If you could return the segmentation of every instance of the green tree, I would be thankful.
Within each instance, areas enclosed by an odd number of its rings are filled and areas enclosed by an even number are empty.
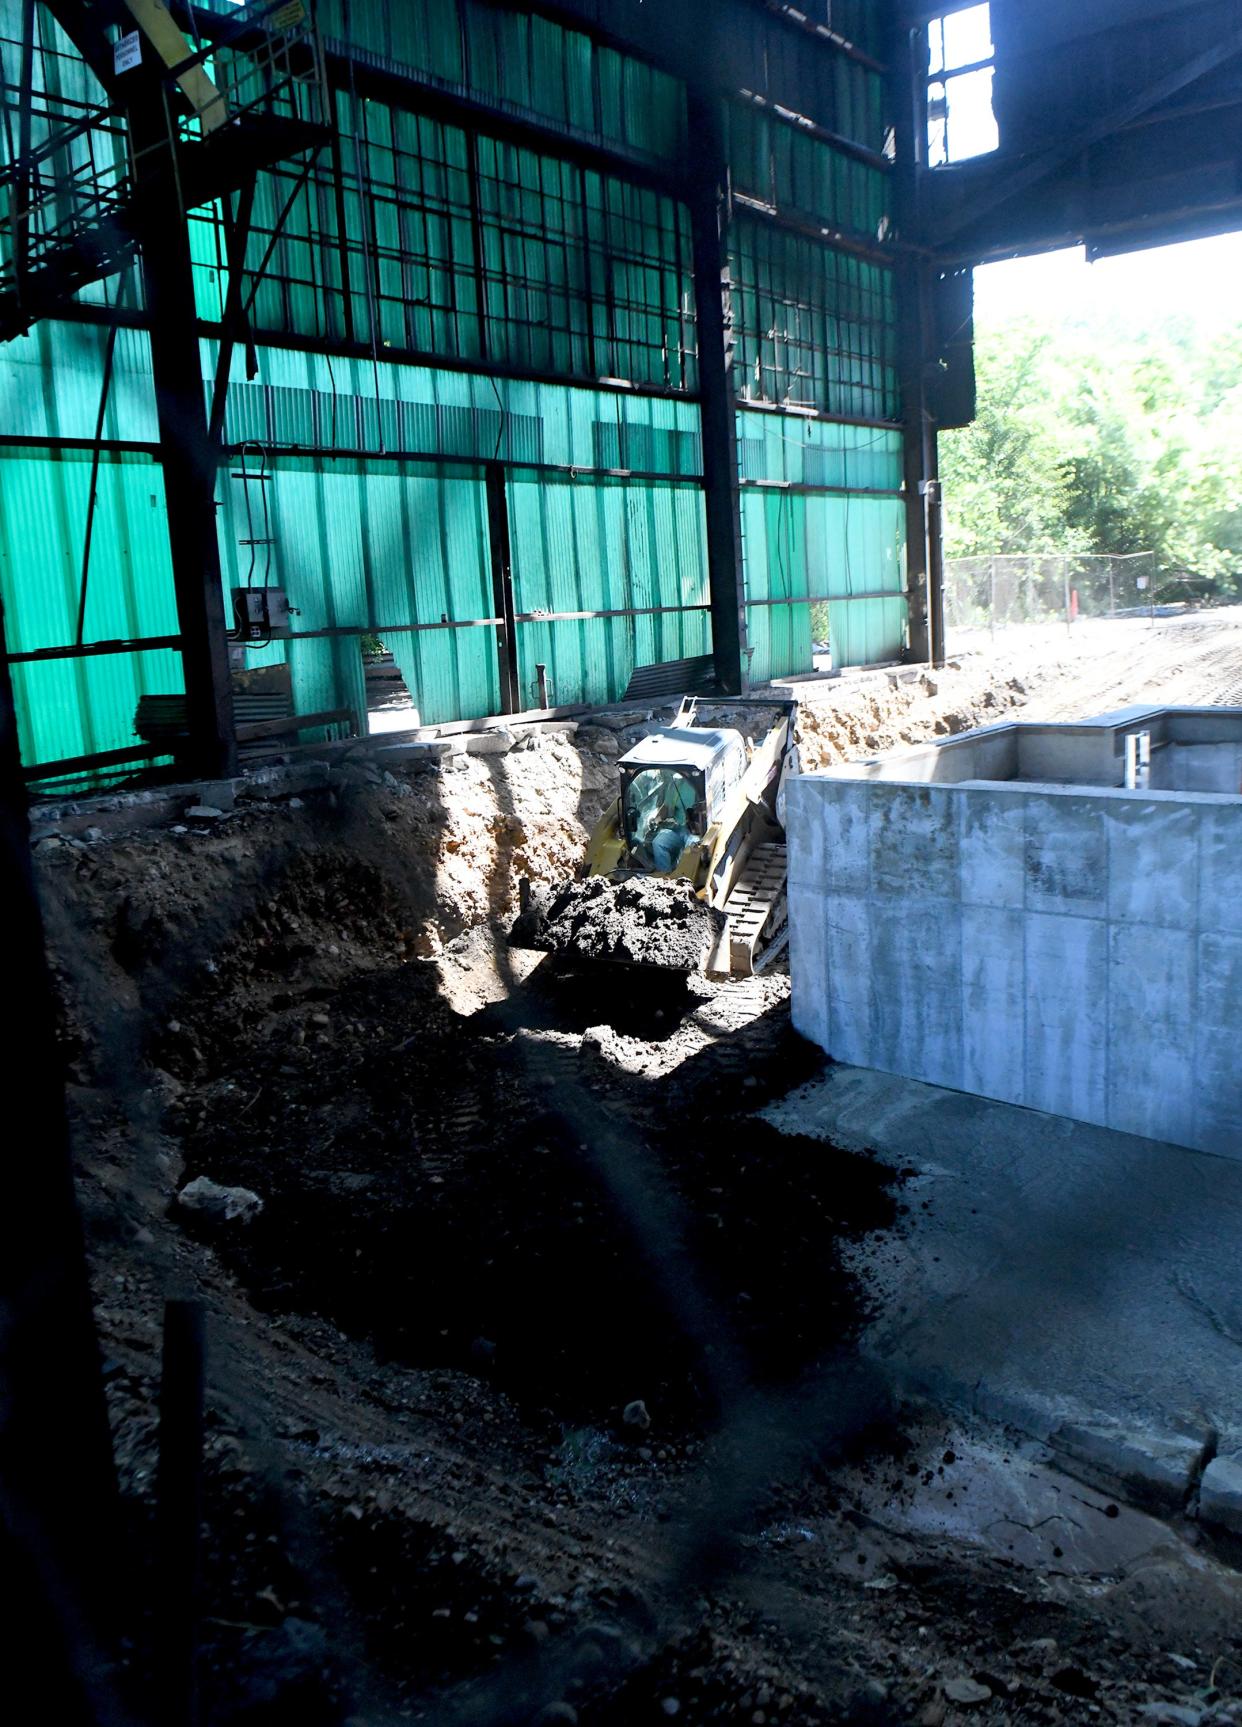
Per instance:
[[[973,425],[940,440],[949,557],[1009,553],[1127,553],[1152,549],[1162,571],[1242,590],[1242,480],[1237,455],[1242,446],[1242,325],[1207,330],[1184,318],[1150,328],[1087,322],[1052,325],[1025,318],[980,330],[977,346],[978,414]]]
[[[954,557],[996,553],[1073,551],[1080,548],[1067,520],[1067,481],[1057,413],[1058,381],[1053,333],[1025,323],[984,333],[977,346],[978,410],[975,422],[963,432],[946,435],[941,442],[941,468],[945,495],[946,551]]]

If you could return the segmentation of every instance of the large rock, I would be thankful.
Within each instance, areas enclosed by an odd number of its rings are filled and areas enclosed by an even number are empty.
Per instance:
[[[385,745],[373,752],[375,759],[382,767],[399,769],[428,762],[438,762],[462,751],[461,739],[455,738],[408,741],[404,743]]]
[[[201,782],[194,788],[196,805],[207,806],[222,812],[232,811],[235,805],[239,781],[232,779]]]
[[[516,740],[513,732],[507,728],[500,727],[473,734],[467,734],[465,740],[465,750],[468,755],[477,756],[508,754],[513,748]]]
[[[201,1175],[185,1185],[177,1195],[177,1204],[185,1210],[214,1221],[239,1221],[245,1223],[252,1221],[263,1209],[263,1201],[256,1193],[244,1187],[221,1185]]]
[[[650,720],[651,714],[649,709],[627,709],[622,711],[593,714],[588,721],[580,722],[584,725],[597,726],[617,732],[621,732]]]

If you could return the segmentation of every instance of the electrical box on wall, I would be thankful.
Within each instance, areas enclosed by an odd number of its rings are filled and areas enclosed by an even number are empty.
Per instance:
[[[290,609],[285,591],[276,587],[240,587],[232,590],[235,624],[234,639],[243,643],[265,643],[274,638],[287,637],[291,632]]]

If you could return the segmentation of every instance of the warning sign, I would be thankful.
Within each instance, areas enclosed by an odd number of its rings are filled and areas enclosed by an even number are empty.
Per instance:
[[[141,40],[139,30],[134,30],[120,37],[114,45],[114,73],[120,74],[137,67],[141,62]]]

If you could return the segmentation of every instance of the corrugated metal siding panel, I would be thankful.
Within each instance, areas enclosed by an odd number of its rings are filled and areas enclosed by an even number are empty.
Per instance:
[[[737,415],[740,472],[743,480],[768,480],[860,491],[899,491],[903,481],[901,431],[895,427],[891,430],[811,420],[803,416],[743,408]]]
[[[141,654],[108,656],[90,660],[36,662],[11,667],[23,763],[31,766],[94,752],[126,748],[140,743],[133,730],[133,719],[140,696],[145,693],[174,694],[184,689],[180,655],[175,650],[157,650]]]
[[[359,636],[378,632],[394,655],[424,721],[432,723],[496,712],[499,699],[495,629],[474,622],[492,617],[484,482],[479,472],[457,467],[277,456],[267,460],[267,482],[232,480],[219,515],[226,585],[245,585],[250,573],[250,551],[241,542],[265,534],[259,492],[267,495],[272,547],[258,550],[253,581],[286,589],[298,630],[345,629],[354,633],[326,645],[288,643],[296,706],[303,710],[353,704],[361,662]],[[447,620],[468,627],[414,632],[399,626]],[[247,650],[247,664],[263,663],[281,652],[276,646],[257,655]],[[249,521],[245,509],[245,490],[253,494]],[[343,680],[334,696],[331,678]]]
[[[484,482],[480,476],[449,469],[430,472],[425,468],[408,474],[402,482],[403,544],[408,547],[409,566],[390,560],[387,579],[406,588],[405,610],[413,621],[435,623],[445,618],[468,627],[386,635],[384,639],[395,658],[423,720],[430,723],[494,713],[500,704],[496,628],[470,622],[493,616]],[[400,600],[395,591],[380,609],[383,622],[393,621],[390,606]]]
[[[903,507],[900,499],[789,493],[783,490],[752,490],[741,494],[747,598],[751,602],[789,599],[790,604],[748,604],[748,629],[754,651],[750,673],[755,682],[812,669],[812,603],[827,599],[829,628],[835,665],[854,665],[895,658],[903,645],[906,623],[902,565]]]
[[[263,489],[251,481],[252,518],[246,522],[240,458],[233,458],[221,478],[221,544],[227,584],[245,584],[251,562],[240,540],[265,536],[260,497],[268,494],[273,549],[257,553],[255,579],[286,585],[301,628],[350,627],[370,631],[405,622],[471,622],[493,616],[484,488],[480,472],[449,464],[397,464],[378,453],[364,462],[301,457],[268,444],[245,452],[247,469],[266,463],[276,478]],[[346,361],[265,349],[263,389],[242,383],[231,392],[230,436],[274,433],[351,448],[361,433],[383,426],[427,448],[451,438],[452,453],[484,460],[530,451],[541,459],[589,469],[604,458],[696,476],[702,467],[697,412],[693,404],[399,366]],[[701,496],[696,486],[604,486],[521,475],[510,481],[520,610],[591,610],[666,604],[678,610],[658,617],[522,625],[524,699],[534,699],[534,662],[555,660],[564,686],[622,691],[634,664],[708,651],[708,615],[683,608],[707,602]],[[499,691],[494,627],[474,624],[460,629],[389,633],[385,638],[427,723],[496,712]],[[546,490],[546,521],[529,513]],[[316,690],[328,674],[322,655],[315,663]],[[214,364],[214,344],[204,344],[205,376]]]
[[[744,563],[748,601],[806,598],[812,591],[808,586],[805,497],[782,491],[744,491],[741,499]],[[774,676],[811,669],[810,605],[750,604],[747,609],[748,635],[752,651],[750,669],[752,682],[761,683]]]
[[[845,418],[896,419],[900,397],[896,365],[896,312],[894,271],[740,215],[730,230],[730,266],[736,286],[734,376],[738,399],[808,407]]]
[[[601,464],[601,454],[615,451],[623,458],[617,465],[695,477],[702,472],[698,406],[672,398],[630,396],[571,385],[554,385],[410,366],[333,358],[274,348],[260,349],[261,381],[247,384],[242,355],[235,356],[226,432],[231,443],[250,438],[269,448],[316,445],[343,449],[372,448],[377,456],[402,450],[476,460],[531,461],[588,469]],[[214,377],[216,343],[202,343],[204,378]]]
[[[358,0],[320,0],[317,19],[326,38],[334,44],[352,44],[357,58],[382,64],[478,97],[495,105],[557,125],[575,134],[619,146],[648,157],[676,158],[685,146],[685,98],[681,84],[636,58],[594,44],[586,34],[552,21],[475,0],[424,0],[418,5],[364,5]]]
[[[484,354],[510,365],[589,378],[610,376],[677,389],[693,387],[696,364],[688,218],[684,206],[614,178],[586,172],[560,157],[478,135],[473,147],[464,129],[342,92],[337,96],[342,180],[339,211],[331,160],[324,158],[301,189],[289,164],[259,175],[248,255],[252,269],[266,252],[286,197],[294,197],[256,293],[251,323],[264,332],[370,339],[373,324],[383,347],[477,359]],[[218,205],[196,211],[191,226],[199,311],[206,318],[221,315],[223,245]],[[618,111],[617,125],[626,132],[651,117],[651,109],[631,93]],[[513,14],[503,26],[525,34],[535,20]],[[543,78],[540,87],[553,92],[565,85]]]
[[[698,488],[660,484],[517,477],[510,481],[508,492],[516,607],[518,613],[626,610],[654,606],[675,608],[663,614],[637,617],[531,620],[518,625],[519,667],[524,699],[535,699],[537,662],[546,665],[554,704],[613,701],[622,694],[635,665],[709,651],[710,639],[703,504]]]
[[[82,324],[42,321],[27,336],[0,345],[0,429],[9,436],[94,438],[106,342],[106,330]],[[126,329],[118,332],[104,433],[107,438],[153,442],[157,434],[148,338],[144,332]]]
[[[887,224],[888,175],[882,170],[847,155],[820,140],[757,109],[734,104],[727,107],[728,151],[734,186],[738,192],[758,199],[786,213],[874,241],[881,237]]]
[[[903,596],[890,599],[869,600],[847,605],[828,605],[829,624],[834,666],[857,666],[889,662],[898,658],[905,643],[909,609]]]
[[[84,524],[90,481],[89,456],[65,453],[60,459],[7,449],[0,454],[0,582],[9,650],[16,653],[73,643],[76,631]],[[101,463],[84,637],[89,641],[177,633],[161,474],[154,462],[133,458]],[[165,650],[13,667],[23,758],[28,764],[99,750],[119,749],[135,742],[132,721],[139,694],[148,691],[168,693],[182,688],[179,655]]]

